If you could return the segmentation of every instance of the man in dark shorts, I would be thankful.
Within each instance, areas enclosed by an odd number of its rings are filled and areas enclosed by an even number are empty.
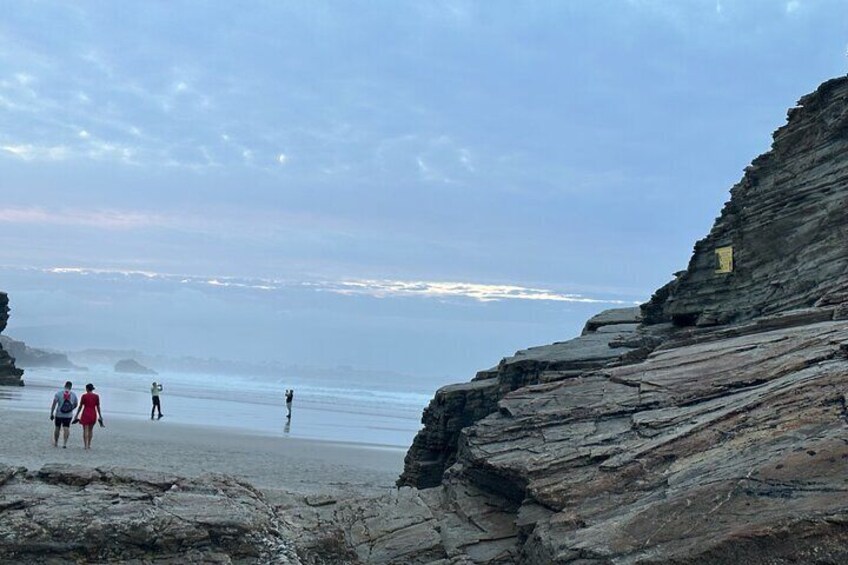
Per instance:
[[[154,412],[158,411],[158,418],[162,418],[161,404],[160,402],[159,393],[163,390],[163,386],[154,381],[151,387],[152,406],[151,413],[151,420],[155,419],[154,418]]]
[[[73,382],[67,381],[62,389],[55,394],[50,409],[50,418],[54,423],[53,446],[58,448],[58,443],[60,428],[64,428],[63,437],[63,448],[66,448],[69,437],[70,425],[73,417],[73,413],[78,404],[77,396],[71,391]]]
[[[291,419],[291,411],[293,399],[293,390],[287,389],[285,395],[285,399],[287,411],[287,419]]]

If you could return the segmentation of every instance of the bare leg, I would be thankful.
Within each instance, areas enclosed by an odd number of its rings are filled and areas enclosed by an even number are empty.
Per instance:
[[[58,441],[60,429],[57,425],[54,429],[53,438],[53,445],[54,447],[58,447]]]
[[[66,447],[69,439],[70,431],[70,427],[63,427],[63,447]]]

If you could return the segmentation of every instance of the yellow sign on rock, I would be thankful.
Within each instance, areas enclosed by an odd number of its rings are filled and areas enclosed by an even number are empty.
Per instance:
[[[715,273],[728,273],[733,272],[734,267],[733,252],[733,246],[726,246],[715,249]]]

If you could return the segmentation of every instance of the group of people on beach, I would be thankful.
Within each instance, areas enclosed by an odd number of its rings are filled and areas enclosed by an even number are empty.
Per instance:
[[[71,381],[66,381],[63,388],[55,393],[50,409],[50,420],[54,422],[53,446],[57,448],[61,430],[63,438],[63,448],[67,448],[70,432],[70,425],[80,423],[83,427],[83,435],[84,449],[90,449],[95,422],[101,427],[105,427],[101,411],[99,395],[95,393],[95,387],[91,382],[85,385],[86,392],[78,399],[76,394],[72,390],[73,385]],[[150,420],[163,418],[161,407],[160,394],[163,390],[163,385],[154,381],[151,386],[152,406]],[[285,400],[287,412],[287,420],[291,420],[291,412],[294,393],[293,389],[285,389]],[[158,411],[158,417],[154,417]]]
[[[50,420],[54,422],[53,446],[58,447],[60,432],[63,437],[63,448],[67,448],[70,432],[70,425],[80,423],[83,427],[83,435],[84,449],[90,449],[94,426],[95,422],[101,427],[105,427],[101,411],[99,395],[94,392],[95,387],[91,382],[85,386],[86,392],[78,399],[76,394],[72,391],[73,383],[70,381],[66,381],[63,388],[55,393],[50,409]],[[163,418],[159,393],[163,390],[163,386],[154,381],[151,387],[152,406],[151,413],[151,421],[158,410],[158,419]]]

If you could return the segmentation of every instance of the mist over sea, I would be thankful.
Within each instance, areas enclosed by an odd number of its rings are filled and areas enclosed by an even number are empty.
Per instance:
[[[115,373],[111,366],[94,367],[82,371],[32,368],[25,371],[25,387],[4,389],[0,395],[0,409],[44,411],[47,434],[49,409],[53,394],[69,379],[74,383],[73,390],[81,396],[88,381],[96,385],[106,422],[113,418],[133,420],[139,424],[161,426],[162,433],[167,433],[168,423],[175,423],[233,430],[282,438],[291,437],[326,441],[365,444],[404,449],[410,445],[420,426],[421,412],[432,396],[432,392],[399,392],[396,381],[382,384],[376,379],[349,380],[343,385],[333,379],[307,381],[296,377],[206,374],[163,371],[156,376]],[[150,421],[150,386],[153,380],[163,384],[161,396],[163,420]],[[287,421],[284,394],[287,387],[295,390],[291,421]]]

